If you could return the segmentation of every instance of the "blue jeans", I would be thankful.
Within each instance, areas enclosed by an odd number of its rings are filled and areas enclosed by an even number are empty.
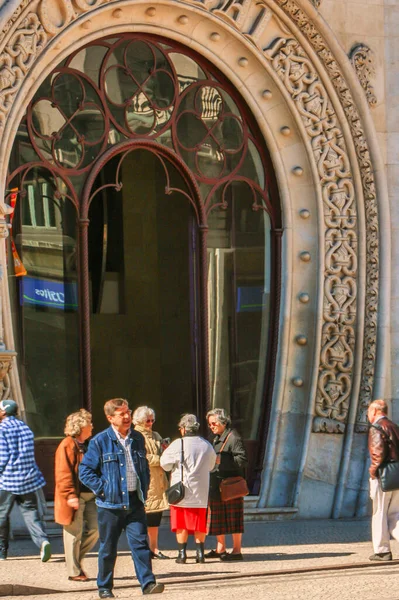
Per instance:
[[[155,580],[151,565],[151,555],[147,538],[147,527],[144,506],[135,492],[129,495],[129,510],[111,509],[98,507],[98,523],[100,544],[98,558],[98,571],[97,584],[99,590],[112,589],[114,570],[117,554],[118,541],[123,530],[125,530],[137,577],[142,589]]]
[[[7,549],[8,547],[10,526],[9,521],[9,516],[15,502],[19,507],[33,542],[40,548],[43,542],[48,540],[44,523],[41,518],[38,502],[37,492],[33,492],[26,494],[17,494],[4,490],[0,490],[0,545]]]

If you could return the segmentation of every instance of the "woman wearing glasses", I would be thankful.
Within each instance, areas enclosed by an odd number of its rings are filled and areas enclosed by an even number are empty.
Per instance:
[[[145,508],[146,512],[149,542],[152,558],[163,559],[170,558],[159,550],[158,543],[158,532],[162,517],[162,511],[168,508],[165,492],[168,486],[168,481],[165,473],[160,464],[160,459],[164,445],[164,441],[160,435],[152,430],[155,419],[155,411],[147,406],[141,406],[134,411],[133,416],[133,422],[136,431],[140,432],[144,436],[148,462],[150,469],[150,484]]]
[[[244,529],[244,520],[243,497],[228,501],[222,501],[220,493],[220,483],[225,478],[239,476],[243,476],[248,461],[244,445],[240,436],[237,431],[231,428],[231,420],[225,409],[217,408],[209,411],[206,416],[209,428],[214,436],[213,443],[214,450],[217,454],[217,462],[215,470],[211,473],[210,486],[210,496],[208,508],[208,535],[214,535],[218,538],[216,550],[211,550],[206,556],[210,558],[218,558],[223,561],[240,561],[244,559],[241,552],[242,536]],[[231,553],[226,553],[226,534],[232,534],[233,548]]]

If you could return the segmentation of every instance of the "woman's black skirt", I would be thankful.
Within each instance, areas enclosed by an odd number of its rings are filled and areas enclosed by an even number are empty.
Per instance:
[[[154,512],[146,513],[147,522],[147,526],[150,527],[159,527],[161,522],[163,511],[157,511],[159,512]]]

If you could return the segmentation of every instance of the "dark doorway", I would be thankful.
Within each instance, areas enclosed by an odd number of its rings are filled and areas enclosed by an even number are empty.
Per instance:
[[[198,374],[194,332],[196,321],[195,298],[197,294],[194,275],[196,270],[196,227],[192,206],[181,192],[190,193],[183,179],[175,167],[161,162],[156,155],[145,150],[136,150],[124,158],[119,173],[121,190],[106,186],[114,182],[120,159],[119,155],[106,162],[92,189],[101,189],[91,202],[89,213],[89,252],[92,404],[95,422],[98,428],[104,421],[102,409],[104,401],[113,397],[127,397],[132,409],[143,404],[155,409],[162,435],[174,437],[179,416],[184,412],[196,412],[198,407],[197,380]],[[167,195],[166,184],[175,191]]]

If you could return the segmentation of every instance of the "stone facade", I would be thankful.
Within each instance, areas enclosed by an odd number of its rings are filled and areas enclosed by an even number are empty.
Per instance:
[[[367,507],[366,409],[373,396],[391,399],[394,418],[399,419],[396,401],[399,384],[395,369],[399,354],[399,325],[395,319],[398,296],[395,272],[397,261],[397,209],[393,201],[398,185],[398,60],[399,3],[394,0],[262,0],[227,1],[125,0],[9,0],[1,8],[0,61],[0,86],[1,184],[3,199],[7,167],[15,133],[27,104],[41,82],[62,59],[82,45],[105,35],[130,31],[154,33],[181,42],[206,57],[237,87],[256,119],[270,151],[279,188],[284,223],[279,344],[272,411],[259,500],[259,507],[294,508],[303,517],[341,517],[365,514]],[[6,276],[0,280],[5,349],[2,354],[10,356],[15,349]],[[23,408],[16,360],[13,369],[4,371],[2,396],[12,394]],[[3,272],[7,271],[3,236],[0,250]],[[3,223],[6,215],[10,207],[2,203]],[[391,234],[393,242],[391,267]]]

